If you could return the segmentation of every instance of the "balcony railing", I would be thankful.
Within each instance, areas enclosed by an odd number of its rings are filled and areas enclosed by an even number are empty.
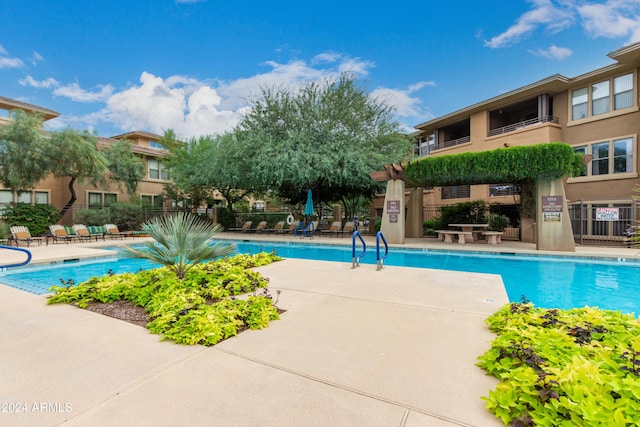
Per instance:
[[[493,136],[502,134],[510,132],[536,124],[541,123],[545,123],[549,122],[554,123],[558,123],[559,121],[557,117],[551,116],[543,116],[511,124],[500,128],[492,129],[488,132],[488,136]]]
[[[470,142],[470,136],[466,136],[464,137],[452,140],[446,141],[442,143],[435,145],[430,149],[433,150],[438,150]]]

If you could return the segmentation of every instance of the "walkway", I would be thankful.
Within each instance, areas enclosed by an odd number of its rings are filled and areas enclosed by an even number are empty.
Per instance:
[[[214,347],[188,347],[160,341],[143,328],[69,306],[46,306],[45,298],[0,285],[0,400],[5,410],[20,408],[23,413],[0,412],[0,425],[17,426],[126,426],[218,425],[223,426],[496,426],[503,425],[485,410],[481,398],[498,383],[475,366],[476,356],[484,353],[493,337],[484,324],[484,319],[508,300],[500,276],[387,266],[382,272],[367,264],[353,271],[348,263],[311,261],[291,259],[259,268],[270,280],[271,291],[281,290],[278,306],[287,311],[266,330],[245,332]],[[94,250],[85,244],[34,247],[34,259],[42,263],[54,258],[95,256]],[[590,249],[579,253],[602,253],[632,257],[637,249]],[[532,250],[516,241],[499,247],[512,252]],[[417,239],[406,245],[437,245],[432,239]],[[489,245],[473,244],[464,248],[477,250]],[[323,244],[333,239],[317,238],[312,241]],[[274,236],[254,236],[250,238],[270,239]],[[332,240],[348,244],[347,238]]]

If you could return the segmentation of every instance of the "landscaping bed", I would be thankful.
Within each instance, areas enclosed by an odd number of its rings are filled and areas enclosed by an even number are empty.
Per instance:
[[[92,278],[76,286],[52,286],[53,295],[48,299],[48,303],[66,303],[147,327],[152,332],[177,343],[213,345],[246,329],[259,329],[267,327],[270,321],[279,318],[279,312],[268,289],[268,280],[250,268],[268,264],[281,259],[274,254],[262,253],[254,255],[238,255],[195,265],[180,280],[170,268],[164,267],[132,273],[125,273]]]
[[[514,303],[505,306],[486,320],[490,329],[498,334],[491,347],[480,359],[478,365],[500,380],[500,384],[484,398],[487,402],[487,408],[507,425],[520,426],[542,425],[547,426],[640,426],[640,322],[633,315],[587,307],[579,309],[565,310],[536,308],[527,303]]]

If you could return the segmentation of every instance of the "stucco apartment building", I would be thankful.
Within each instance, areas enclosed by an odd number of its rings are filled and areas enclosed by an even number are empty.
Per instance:
[[[144,159],[146,167],[145,177],[139,185],[137,193],[134,197],[138,197],[157,207],[162,201],[161,195],[165,184],[170,181],[169,169],[163,161],[166,156],[166,151],[159,142],[161,135],[140,131],[136,131],[110,137],[98,137],[98,144],[103,146],[112,144],[121,139],[126,139],[132,142],[132,151]],[[16,202],[39,204],[50,204],[58,208],[62,208],[70,198],[70,192],[68,186],[69,178],[56,178],[50,175],[28,191],[19,193],[0,187],[0,214],[4,206]],[[114,183],[109,185],[105,188],[98,188],[86,183],[76,183],[77,200],[73,208],[97,208],[106,206],[116,201],[129,202],[130,198],[127,192]],[[9,124],[12,120],[15,110],[22,110],[28,112],[36,112],[42,114],[45,121],[58,117],[59,113],[48,109],[0,96],[0,126]],[[61,223],[73,223],[73,209],[61,219]]]
[[[582,176],[565,179],[566,196],[569,202],[574,234],[585,240],[622,240],[627,226],[637,219],[634,196],[638,195],[634,191],[640,182],[638,178],[638,135],[640,131],[639,84],[640,42],[622,48],[608,54],[613,64],[572,78],[557,74],[512,91],[417,125],[415,157],[434,156],[560,141],[571,145],[575,151],[592,156]],[[506,213],[516,203],[515,188],[509,183],[497,182],[491,185],[444,187],[424,190],[423,201],[425,219],[437,206],[478,199],[502,205]],[[597,207],[618,208],[619,221],[602,221],[595,217]],[[381,211],[383,197],[378,197],[374,202],[373,208]]]

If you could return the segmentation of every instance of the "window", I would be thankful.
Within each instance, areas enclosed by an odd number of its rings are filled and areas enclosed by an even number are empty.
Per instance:
[[[601,175],[609,173],[609,143],[607,142],[592,144],[592,175]]]
[[[34,194],[34,203],[37,204],[48,204],[49,202],[49,192],[35,191]]]
[[[15,202],[17,203],[36,204],[49,204],[49,191],[32,191],[14,192],[10,190],[0,190],[0,217],[5,207]]]
[[[572,100],[572,119],[575,120],[587,117],[588,111],[588,97],[587,88],[584,88],[573,91]]]
[[[634,140],[631,136],[607,141],[603,141],[587,145],[574,147],[574,152],[586,155],[591,154],[592,158],[589,167],[586,166],[581,176],[593,176],[621,174],[634,172]]]
[[[140,197],[143,204],[146,205],[156,207],[162,207],[163,201],[162,195],[141,195]]]
[[[510,184],[491,184],[489,187],[489,193],[490,197],[507,196],[512,196],[518,194],[518,192],[515,186]]]
[[[108,193],[92,192],[88,192],[88,207],[91,209],[98,209],[109,206],[115,202],[117,202],[117,193]]]
[[[574,152],[580,154],[587,155],[588,153],[588,147],[586,146],[582,146],[578,147],[574,147]],[[587,167],[585,164],[584,167],[580,175],[581,176],[586,176],[587,174]]]
[[[470,185],[460,185],[458,186],[450,186],[442,187],[441,198],[443,199],[447,199],[470,198]]]
[[[0,190],[0,215],[2,215],[4,211],[4,209],[13,203],[13,192],[8,190]]]
[[[618,110],[629,107],[633,106],[633,74],[626,74],[628,75],[621,76],[614,79],[614,110]]]
[[[605,81],[592,85],[592,114],[597,115],[609,112],[609,94],[609,81]]]
[[[607,113],[611,111],[617,111],[634,106],[634,73],[619,76],[612,79],[592,84],[589,92],[588,87],[580,88],[572,91],[572,109],[571,114],[572,120],[577,120]]]
[[[17,203],[33,204],[32,203],[32,193],[30,192],[19,192],[17,195]]]
[[[162,144],[156,141],[150,140],[149,143],[149,147],[157,149],[164,150],[165,148]]]
[[[169,169],[162,161],[154,159],[150,159],[148,163],[149,167],[149,179],[156,179],[169,180],[170,178]]]

